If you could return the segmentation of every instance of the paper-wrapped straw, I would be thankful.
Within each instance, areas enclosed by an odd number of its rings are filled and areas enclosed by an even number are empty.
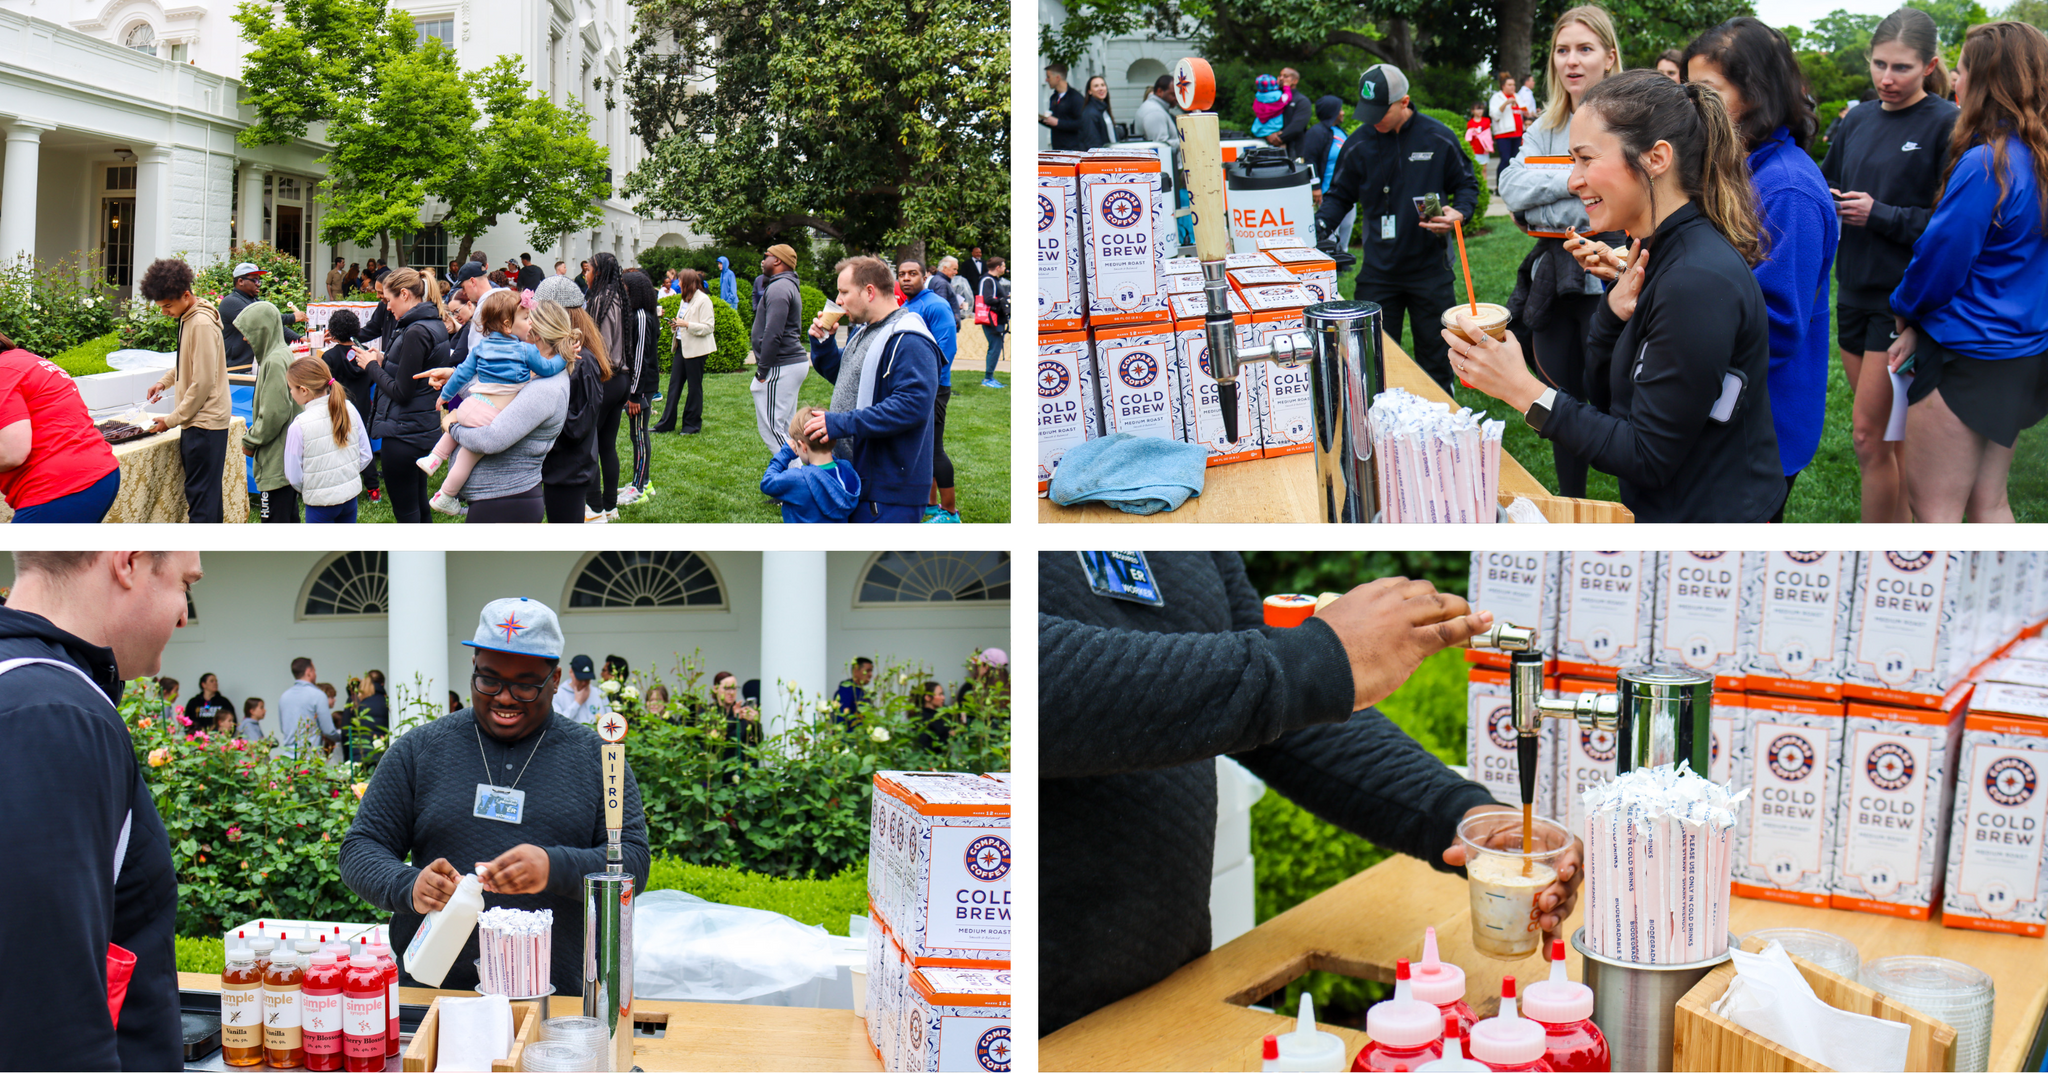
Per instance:
[[[1685,964],[1718,956],[1726,950],[1732,840],[1736,806],[1749,791],[1734,792],[1700,777],[1682,764],[1634,770],[1583,792],[1587,821],[1581,834],[1587,844],[1587,941],[1595,954],[1637,964]]]
[[[1383,520],[1391,522],[1488,522],[1495,521],[1501,436],[1505,426],[1467,409],[1452,410],[1447,404],[1431,402],[1396,387],[1378,395],[1368,411],[1376,470],[1381,483]]]
[[[552,910],[529,911],[504,908],[491,908],[478,915],[477,923],[479,942],[479,990],[485,993],[517,997],[529,997],[543,994],[551,984]]]

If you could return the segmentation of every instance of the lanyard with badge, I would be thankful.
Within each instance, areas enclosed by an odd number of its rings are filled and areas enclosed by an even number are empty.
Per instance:
[[[1165,605],[1155,575],[1150,568],[1142,551],[1079,551],[1077,554],[1092,591],[1101,596],[1157,607]]]
[[[486,781],[477,784],[472,817],[494,820],[517,825],[522,823],[525,792],[516,789],[517,784],[544,741],[547,730],[546,726],[529,756],[510,786],[498,786],[489,782],[490,770],[488,759],[484,752],[480,729],[476,731],[480,755],[486,771]]]

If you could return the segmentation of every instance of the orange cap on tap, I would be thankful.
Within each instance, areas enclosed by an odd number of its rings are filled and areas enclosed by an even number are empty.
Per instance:
[[[1276,594],[1265,598],[1263,607],[1265,624],[1272,627],[1296,627],[1313,615],[1317,608],[1317,598],[1303,594]]]

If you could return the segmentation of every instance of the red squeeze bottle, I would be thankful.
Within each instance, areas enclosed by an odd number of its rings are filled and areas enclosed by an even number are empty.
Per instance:
[[[1442,1057],[1442,1016],[1434,1005],[1414,999],[1411,992],[1411,967],[1408,959],[1398,959],[1394,997],[1368,1009],[1366,1031],[1370,1041],[1359,1053],[1350,1068],[1355,1073],[1407,1073]]]
[[[1542,1025],[1532,1019],[1519,1016],[1517,1011],[1515,977],[1503,977],[1500,1011],[1496,1017],[1480,1020],[1469,1033],[1469,1056],[1497,1073],[1549,1073],[1552,1067],[1544,1060],[1546,1036]]]
[[[313,955],[302,981],[303,1044],[305,1068],[311,1071],[338,1071],[342,1069],[342,1010],[343,968],[338,966],[332,953],[321,952]]]
[[[1421,961],[1411,966],[1411,991],[1415,998],[1435,1005],[1442,1015],[1455,1015],[1458,1019],[1458,1030],[1454,1035],[1461,1037],[1480,1019],[1465,1000],[1466,980],[1462,968],[1439,959],[1436,934],[1433,927],[1426,928]]]
[[[1531,984],[1525,991],[1521,1007],[1525,1016],[1542,1024],[1546,1031],[1545,1059],[1557,1073],[1611,1073],[1611,1058],[1608,1045],[1601,1030],[1590,1020],[1594,1003],[1592,991],[1586,984],[1570,981],[1566,975],[1564,941],[1554,939],[1551,950],[1551,974],[1548,979]]]
[[[343,1067],[346,1073],[381,1073],[386,1067],[386,1039],[389,1033],[389,1021],[385,1012],[387,990],[383,968],[374,958],[366,956],[351,962],[343,977]]]
[[[401,1045],[400,1004],[398,999],[399,975],[397,964],[389,946],[380,942],[370,949],[382,968],[387,991],[387,1006],[388,1024],[385,1057],[394,1057],[400,1055]]]

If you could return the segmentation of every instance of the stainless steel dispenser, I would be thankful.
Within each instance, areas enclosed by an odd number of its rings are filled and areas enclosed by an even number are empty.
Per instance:
[[[633,1069],[632,903],[635,890],[634,877],[624,872],[621,846],[625,768],[622,742],[628,730],[624,718],[607,713],[596,728],[605,742],[602,747],[602,788],[607,838],[607,870],[583,876],[585,938],[582,977],[583,1016],[598,1018],[607,1028],[607,1044],[598,1064],[601,1069],[622,1073]]]
[[[1712,677],[1684,667],[1662,665],[1647,669],[1621,671],[1618,676],[1618,708],[1615,721],[1617,740],[1617,773],[1687,761],[1694,772],[1704,777],[1708,771],[1711,736]]]

